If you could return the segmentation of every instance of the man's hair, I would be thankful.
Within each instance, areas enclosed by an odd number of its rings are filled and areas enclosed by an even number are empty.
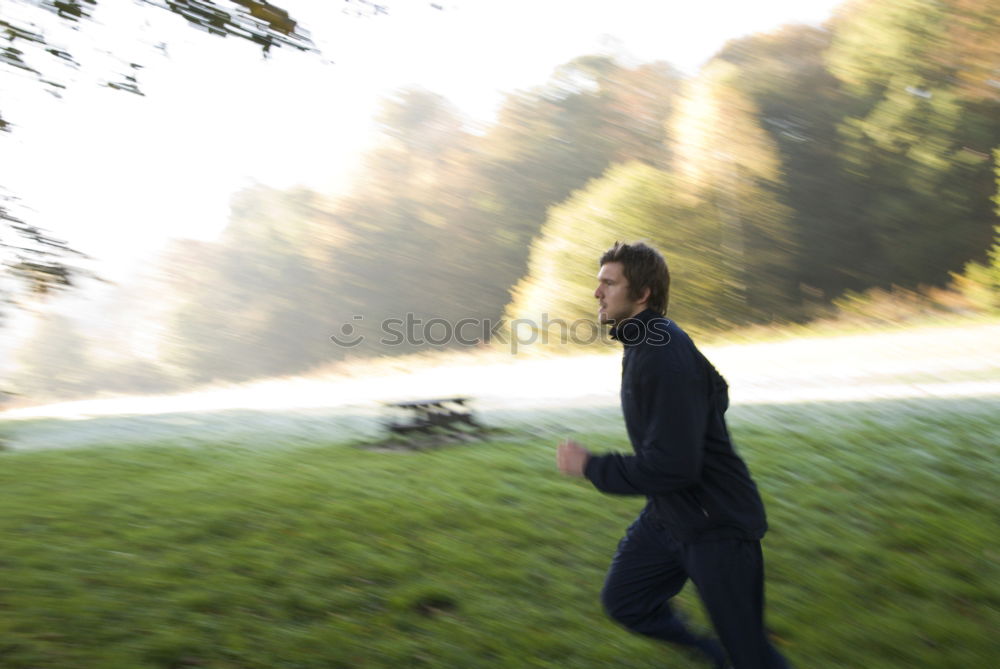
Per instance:
[[[670,279],[669,271],[665,259],[656,249],[642,242],[628,244],[616,241],[613,247],[607,250],[601,257],[599,265],[602,266],[610,262],[622,263],[624,275],[629,285],[629,297],[634,300],[639,300],[647,287],[650,291],[647,306],[661,315],[665,315],[668,303]]]

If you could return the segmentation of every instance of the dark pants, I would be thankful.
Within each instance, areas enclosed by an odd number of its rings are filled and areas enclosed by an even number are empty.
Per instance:
[[[678,542],[669,531],[662,528],[644,511],[630,527],[620,543],[608,573],[601,595],[603,605],[610,616],[631,631],[665,641],[704,650],[704,640],[692,634],[672,610],[669,600],[680,592],[688,578],[693,581],[732,664],[735,669],[787,669],[789,665],[767,639],[763,620],[764,592],[763,560],[759,540],[725,539],[687,544]]]

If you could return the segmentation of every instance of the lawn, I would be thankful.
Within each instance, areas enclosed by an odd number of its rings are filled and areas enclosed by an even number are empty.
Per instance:
[[[672,650],[622,632],[601,613],[597,595],[614,544],[643,501],[603,496],[585,483],[556,475],[552,457],[560,426],[539,413],[536,423],[527,415],[491,440],[410,453],[372,451],[343,439],[280,440],[279,431],[253,440],[173,440],[161,430],[153,440],[129,436],[94,447],[0,452],[0,668],[128,669],[177,667],[252,668],[546,667],[595,669],[698,666]],[[769,623],[778,644],[799,669],[986,668],[1000,665],[1000,452],[1000,401],[937,400],[738,407],[731,412],[732,431],[766,498],[772,528],[764,542],[768,572]],[[583,441],[599,450],[624,445],[624,430],[614,413],[577,410],[557,415]],[[694,594],[686,589],[680,603],[702,622]],[[50,430],[85,430],[87,421],[51,422]]]

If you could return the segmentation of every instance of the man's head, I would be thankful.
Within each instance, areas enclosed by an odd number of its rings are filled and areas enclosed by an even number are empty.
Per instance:
[[[668,301],[670,277],[666,262],[659,252],[644,243],[627,244],[616,242],[614,246],[603,254],[600,260],[599,284],[594,294],[600,304],[598,318],[601,323],[616,323],[649,308],[661,315],[665,314]]]

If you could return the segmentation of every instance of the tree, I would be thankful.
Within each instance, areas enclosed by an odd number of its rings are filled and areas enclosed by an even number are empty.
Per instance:
[[[51,39],[56,27],[71,27],[76,33],[92,28],[90,20],[101,4],[96,0],[6,0],[0,20],[0,77],[32,77],[41,87],[56,95],[68,85],[67,80],[81,65],[68,46]],[[232,37],[253,42],[266,56],[273,48],[284,47],[307,51],[316,51],[306,32],[282,7],[260,0],[233,0],[218,2],[207,0],[138,0],[152,11],[166,11],[183,18],[191,26],[221,37]],[[78,278],[86,273],[79,263],[83,255],[25,220],[29,217],[18,210],[20,203],[14,195],[2,190],[0,194],[0,248],[7,273],[26,284],[28,292],[36,295],[73,286]],[[138,78],[141,63],[128,62],[124,71],[114,74],[102,84],[125,92],[141,94]],[[0,108],[0,131],[11,132],[17,123],[5,118]],[[4,297],[7,303],[16,303],[10,294],[19,292],[9,287]]]
[[[614,154],[663,163],[663,117],[672,102],[672,70],[657,65],[631,70],[603,60],[586,66],[600,78],[572,75],[572,87],[564,79],[576,66],[558,72],[550,86],[510,96],[502,121],[480,132],[471,132],[453,106],[441,96],[422,89],[401,90],[386,100],[379,118],[385,140],[368,154],[350,192],[331,201],[314,194],[255,189],[234,200],[230,225],[218,244],[189,244],[188,256],[174,254],[174,287],[168,292],[177,300],[170,325],[170,363],[193,380],[230,379],[296,371],[349,355],[395,354],[436,345],[426,340],[400,341],[381,330],[386,319],[411,317],[425,322],[435,318],[454,324],[472,318],[478,326],[462,331],[464,343],[483,338],[490,323],[497,323],[527,261],[528,245],[544,223],[546,211],[605,170]],[[366,340],[355,348],[340,348],[329,341],[345,327]],[[638,94],[644,83],[650,91],[668,91],[667,100]]]
[[[821,304],[848,289],[860,289],[864,287],[857,277],[854,260],[864,255],[867,229],[864,219],[848,209],[843,199],[851,181],[840,166],[838,125],[846,114],[849,97],[842,92],[840,81],[827,70],[825,55],[832,38],[830,31],[806,26],[787,26],[771,33],[756,35],[729,41],[714,59],[734,65],[740,74],[730,80],[759,110],[759,125],[771,137],[783,167],[782,177],[784,200],[790,208],[788,225],[796,246],[792,282],[798,285],[804,299]]]
[[[475,163],[468,181],[471,207],[460,223],[481,240],[469,262],[477,267],[489,266],[491,286],[482,287],[490,302],[498,305],[497,316],[509,299],[509,292],[528,270],[528,249],[545,224],[548,210],[600,175],[613,163],[637,160],[653,165],[665,165],[669,158],[664,140],[664,123],[673,110],[682,77],[662,62],[628,69],[607,56],[583,56],[559,67],[545,87],[508,97],[497,122],[475,145]]]
[[[834,41],[827,55],[830,71],[841,81],[851,101],[839,128],[841,168],[851,177],[843,195],[852,215],[865,221],[864,248],[853,264],[867,285],[940,283],[971,258],[979,258],[990,242],[996,219],[989,200],[994,188],[989,155],[1000,142],[1000,100],[990,91],[989,72],[1000,59],[996,4],[987,0],[867,0],[855,3],[832,25]],[[973,25],[984,34],[974,42],[972,55],[964,54],[965,44],[957,42]]]
[[[663,123],[673,103],[679,76],[662,63],[627,69],[607,57],[582,57],[558,68],[546,86],[508,96],[497,123],[479,132],[469,131],[451,104],[436,94],[418,90],[403,91],[388,100],[380,117],[386,141],[368,157],[356,189],[337,206],[336,216],[357,232],[357,242],[339,253],[337,265],[350,278],[351,291],[366,314],[382,313],[390,317],[409,312],[428,318],[498,320],[508,300],[511,287],[524,275],[528,247],[546,219],[546,211],[602,173],[616,156],[664,164]]]
[[[992,311],[1000,311],[1000,223],[994,227],[993,243],[987,254],[986,263],[974,262],[967,263],[962,274],[953,274],[953,279],[958,290],[973,302],[977,307]],[[994,151],[995,174],[998,191],[993,200],[1000,214],[1000,147]]]
[[[509,320],[526,319],[537,324],[559,320],[571,323],[581,320],[595,320],[594,292],[599,256],[617,240],[628,241],[644,240],[660,248],[667,258],[672,278],[668,315],[695,330],[719,329],[743,318],[747,307],[731,288],[739,270],[726,260],[726,224],[709,200],[694,200],[683,196],[684,187],[672,173],[636,162],[614,166],[571,197],[567,202],[553,209],[539,237],[532,243],[528,275],[513,289],[513,298],[506,315]],[[549,337],[557,336],[562,325],[552,325]]]
[[[205,382],[218,379],[237,380],[302,371],[330,358],[334,349],[329,340],[339,300],[331,293],[338,277],[325,263],[338,231],[322,198],[308,190],[279,191],[258,186],[234,195],[230,222],[219,243],[179,243],[162,269],[170,279],[167,295],[169,310],[163,362],[188,381]]]
[[[601,178],[593,180],[562,204],[552,209],[538,236],[532,243],[526,276],[515,286],[506,313],[507,320],[524,319],[539,325],[559,319],[569,323],[582,319],[593,320],[595,312],[593,294],[599,256],[618,239],[629,238],[663,239],[665,231],[678,218],[670,198],[673,187],[669,175],[654,167],[634,162],[610,168]]]
[[[760,126],[760,112],[749,97],[737,89],[739,71],[731,62],[715,61],[689,86],[667,124],[669,170],[634,162],[614,166],[552,211],[531,247],[527,273],[514,290],[507,318],[529,318],[540,324],[542,318],[592,319],[595,262],[614,241],[645,239],[664,250],[674,278],[670,315],[696,329],[715,329],[738,323],[767,321],[793,311],[797,296],[789,284],[796,243],[789,227],[790,210],[784,202],[783,168],[773,140]]]
[[[5,67],[33,77],[41,84],[55,91],[66,88],[64,70],[52,71],[56,67],[79,68],[78,60],[65,44],[51,42],[45,23],[53,27],[52,20],[70,26],[76,31],[85,31],[99,6],[98,0],[13,0],[13,4],[7,9],[8,17],[0,19],[3,39],[8,43],[0,51],[0,61]],[[282,46],[307,51],[316,50],[306,32],[282,7],[260,0],[232,0],[217,2],[210,0],[137,0],[142,4],[156,10],[165,10],[183,18],[190,25],[214,35],[247,40],[259,46],[265,55],[273,48]],[[143,65],[129,62],[125,72],[116,73],[117,81],[105,81],[104,86],[141,95],[137,74]],[[7,130],[7,122],[0,126]]]
[[[725,61],[717,60],[705,67],[697,79],[690,82],[683,104],[672,120],[672,141],[679,195],[692,211],[702,211],[707,208],[719,229],[720,260],[729,269],[724,273],[729,322],[766,322],[779,315],[787,315],[799,299],[792,278],[798,244],[791,225],[791,211],[787,204],[784,166],[772,136],[762,128],[762,116],[754,101],[739,89],[740,69]]]
[[[91,371],[92,365],[87,342],[71,319],[60,314],[47,314],[37,322],[33,335],[24,347],[18,351],[14,384],[18,393],[38,398],[72,398],[81,396],[93,391]]]
[[[93,32],[103,8],[116,8],[121,4],[97,0],[5,0],[0,17],[0,75],[10,81],[27,79],[35,82],[39,88],[58,97],[73,81],[86,62],[76,50],[94,48],[69,43],[63,38]],[[283,6],[262,0],[134,0],[135,4],[153,14],[170,15],[181,18],[190,27],[221,38],[230,38],[251,43],[266,57],[276,49],[283,48],[318,54],[307,30]],[[37,294],[72,286],[83,271],[75,262],[81,255],[26,221],[30,216],[14,195],[0,190],[0,248],[8,250],[5,265],[10,273],[29,282],[29,292]],[[104,72],[98,77],[100,85],[131,94],[142,95],[141,78],[143,63],[124,53],[111,53],[120,65],[118,71]],[[368,0],[346,0],[342,3],[345,14],[376,16],[391,12],[391,3]],[[17,119],[4,116],[4,109],[0,108],[0,132],[16,131]],[[167,52],[167,43],[155,33],[147,47]]]
[[[25,222],[10,211],[7,203],[14,201],[8,194],[0,194],[0,258],[7,275],[26,288],[28,294],[43,295],[56,290],[72,287],[76,279],[83,275],[90,275],[79,262],[87,257],[70,248],[66,243],[51,236],[42,230]],[[8,304],[18,304],[14,296],[22,291],[9,286],[2,299]]]

